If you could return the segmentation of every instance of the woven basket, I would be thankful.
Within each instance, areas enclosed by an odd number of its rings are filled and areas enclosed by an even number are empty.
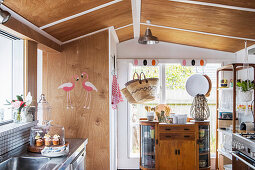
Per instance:
[[[123,88],[121,91],[126,98],[128,102],[133,104],[137,104],[136,100],[135,100],[127,89],[128,88]]]
[[[127,89],[136,101],[140,103],[146,102],[150,101],[155,100],[156,96],[157,89],[159,80],[158,78],[152,78],[146,79],[146,77],[144,73],[142,72],[140,75],[140,81],[134,80],[131,82],[126,83],[126,87]],[[144,77],[144,79],[142,79],[142,74]]]

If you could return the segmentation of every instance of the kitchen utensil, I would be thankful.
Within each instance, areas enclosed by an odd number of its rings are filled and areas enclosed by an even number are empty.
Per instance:
[[[190,95],[194,97],[198,94],[204,94],[204,95],[208,92],[209,88],[209,83],[205,76],[204,76],[200,74],[195,74],[191,76],[190,76],[186,82],[186,90],[188,93]]]

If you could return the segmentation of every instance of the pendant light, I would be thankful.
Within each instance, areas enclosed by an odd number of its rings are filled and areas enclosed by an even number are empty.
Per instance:
[[[159,43],[158,38],[152,35],[152,33],[149,27],[148,26],[145,32],[144,36],[141,36],[138,41],[139,44],[155,44]],[[150,21],[148,20],[145,22],[148,24],[150,24]]]
[[[0,23],[3,24],[5,23],[10,19],[11,15],[8,11],[4,11],[4,10],[0,8]],[[4,4],[3,3],[3,0],[0,0],[0,5]]]

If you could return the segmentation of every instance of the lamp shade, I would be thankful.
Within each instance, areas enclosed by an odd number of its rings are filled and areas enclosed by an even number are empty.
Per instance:
[[[151,31],[148,27],[145,32],[145,35],[139,38],[138,43],[143,44],[155,44],[159,43],[158,38],[152,35]]]
[[[7,11],[3,11],[5,10],[0,9],[0,23],[3,24],[7,22],[11,16],[11,14]]]

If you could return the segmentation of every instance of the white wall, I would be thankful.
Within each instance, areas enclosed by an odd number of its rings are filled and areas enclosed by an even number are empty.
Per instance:
[[[118,54],[118,58],[171,58],[182,58],[180,59],[187,58],[198,58],[215,59],[219,59],[223,60],[225,59],[230,60],[234,59],[235,61],[235,55],[234,53],[218,51],[216,50],[211,50],[203,48],[194,47],[183,45],[175,44],[171,43],[161,42],[159,44],[151,45],[145,45],[139,44],[137,43],[137,39],[133,39],[121,43],[117,45]]]
[[[117,168],[117,116],[116,111],[112,109],[111,103],[112,85],[112,74],[114,63],[114,54],[117,58],[117,43],[119,42],[117,37],[116,34],[115,29],[114,31],[112,27],[110,28],[109,29],[109,100],[110,98],[109,105],[109,113],[110,131],[110,170],[116,170]]]
[[[121,89],[124,88],[124,83],[128,82],[128,75],[129,63],[135,58],[155,58],[159,59],[159,62],[180,62],[184,59],[200,59],[202,58],[207,60],[207,62],[221,62],[225,64],[228,64],[236,61],[235,53],[224,52],[220,51],[201,48],[162,42],[158,44],[154,45],[141,45],[137,43],[137,39],[133,40],[130,40],[117,44],[118,64],[118,79]],[[124,96],[124,102],[120,103],[118,109],[118,164],[118,169],[139,169],[139,159],[128,158],[128,104]]]

